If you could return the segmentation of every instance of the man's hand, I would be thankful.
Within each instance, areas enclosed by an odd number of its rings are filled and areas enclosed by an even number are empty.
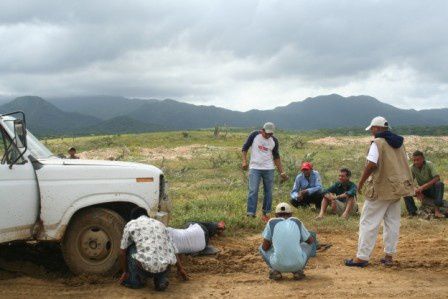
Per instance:
[[[425,189],[421,186],[417,188],[416,188],[415,192],[417,195],[422,193],[424,190]]]
[[[362,193],[363,184],[359,183],[357,187],[357,191],[359,194],[363,194]]]
[[[299,191],[298,195],[297,200],[300,201],[302,200],[304,196],[307,192],[306,190],[302,190],[300,191]]]
[[[187,281],[189,278],[187,274],[183,268],[178,268],[177,272],[180,277],[183,281]]]
[[[242,164],[242,169],[244,170],[248,170],[248,165],[247,161],[243,161]]]
[[[282,183],[288,180],[289,178],[289,176],[284,172],[283,172],[279,175],[281,176],[281,180],[280,182]]]
[[[121,284],[126,280],[129,278],[129,273],[127,272],[123,272],[119,280],[120,285]]]

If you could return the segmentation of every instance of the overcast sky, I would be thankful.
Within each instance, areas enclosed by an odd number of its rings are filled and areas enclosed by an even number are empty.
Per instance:
[[[265,109],[323,94],[338,93],[344,96],[366,94],[400,107],[411,108],[448,107],[448,0],[417,1],[306,0],[250,1],[240,0],[164,1],[42,1],[1,0],[0,5],[0,95],[12,96],[33,94],[45,97],[107,94],[146,98],[170,98],[197,104],[215,105],[238,110]]]

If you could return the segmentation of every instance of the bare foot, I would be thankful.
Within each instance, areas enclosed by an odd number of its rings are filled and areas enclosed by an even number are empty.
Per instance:
[[[349,215],[344,213],[345,214],[343,214],[340,216],[346,220],[350,219],[349,218]]]
[[[324,215],[317,215],[319,216],[315,217],[315,220],[322,220],[324,217]]]
[[[445,215],[438,210],[435,210],[435,218],[445,218]]]

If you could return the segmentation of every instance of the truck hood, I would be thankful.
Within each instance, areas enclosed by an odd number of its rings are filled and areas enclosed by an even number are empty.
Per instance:
[[[140,163],[125,162],[117,161],[93,160],[71,159],[50,158],[48,159],[40,159],[37,161],[43,165],[60,166],[74,166],[97,167],[105,167],[126,168],[148,170],[161,174],[161,170],[154,166]]]

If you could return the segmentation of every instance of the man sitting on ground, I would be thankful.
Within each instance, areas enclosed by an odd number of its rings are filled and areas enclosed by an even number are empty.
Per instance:
[[[312,203],[314,203],[317,209],[320,210],[323,195],[322,190],[321,178],[319,173],[315,170],[310,162],[304,162],[301,168],[301,172],[297,176],[294,183],[293,189],[291,193],[291,203],[294,207],[298,208],[300,206],[308,206]]]
[[[121,242],[120,262],[123,273],[119,281],[124,285],[131,288],[140,288],[144,286],[148,277],[153,277],[155,288],[159,291],[164,291],[168,286],[168,272],[170,265],[175,265],[177,261],[175,247],[170,238],[164,224],[157,220],[149,218],[146,210],[142,208],[138,207],[131,210],[131,220],[125,226]],[[185,272],[180,274],[186,279]]]
[[[339,175],[339,181],[333,184],[332,186],[325,190],[320,213],[317,217],[317,219],[321,219],[324,217],[327,207],[330,205],[333,213],[343,217],[343,218],[348,219],[350,215],[358,211],[358,207],[355,200],[356,196],[357,189],[356,184],[350,181],[351,173],[350,169],[345,168],[341,168]]]
[[[309,258],[315,255],[316,248],[314,239],[299,219],[292,217],[292,209],[290,205],[286,203],[279,203],[276,208],[276,218],[271,219],[267,224],[263,232],[263,242],[259,249],[264,260],[270,268],[269,275],[269,279],[277,280],[282,278],[282,273],[288,272],[292,272],[294,280],[299,280],[305,277],[303,271]]]
[[[415,191],[415,196],[422,201],[426,198],[433,200],[435,215],[436,218],[442,218],[446,216],[440,211],[440,207],[443,207],[444,184],[440,181],[440,177],[434,166],[430,161],[426,161],[423,152],[419,151],[415,151],[413,154],[413,164],[411,167],[413,178],[416,180],[419,187]],[[407,210],[409,215],[413,216],[417,215],[417,209],[413,197],[409,196],[404,198]]]
[[[217,234],[219,235],[223,233],[225,229],[225,223],[221,221],[219,222],[190,222],[186,224],[186,228],[182,229],[171,228],[167,228],[169,234],[178,254],[177,257],[178,262],[177,267],[179,273],[186,273],[182,263],[182,254],[193,254],[210,255],[218,253],[218,250],[209,245],[209,239]]]

